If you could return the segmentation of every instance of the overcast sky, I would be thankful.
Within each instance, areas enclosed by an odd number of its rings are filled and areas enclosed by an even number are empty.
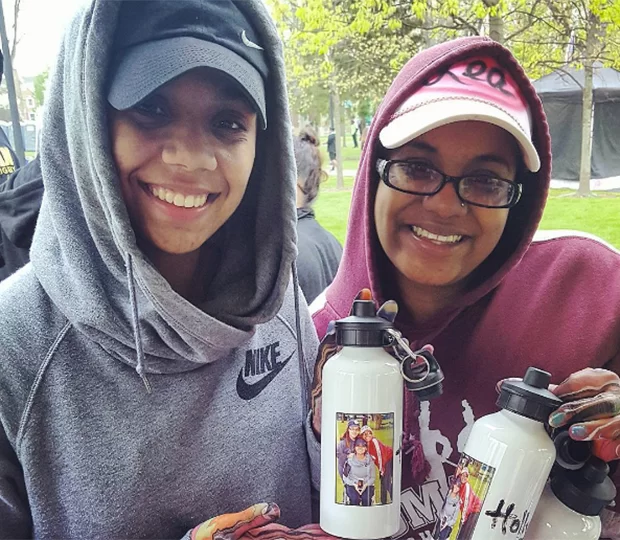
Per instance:
[[[18,22],[18,34],[21,38],[18,44],[15,65],[20,77],[34,76],[54,64],[59,45],[65,28],[72,16],[79,7],[89,2],[89,0],[21,0],[21,7]],[[13,33],[12,27],[13,21],[14,0],[2,0],[7,33],[11,41]]]

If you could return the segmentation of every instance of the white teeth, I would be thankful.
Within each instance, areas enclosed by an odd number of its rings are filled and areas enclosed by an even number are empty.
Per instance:
[[[416,226],[412,226],[411,228],[414,234],[419,237],[426,238],[436,243],[445,244],[451,244],[459,242],[463,238],[462,235],[451,235],[445,236],[432,233],[420,227]]]
[[[198,208],[205,205],[209,194],[195,195],[186,195],[169,190],[161,187],[153,186],[149,186],[151,193],[156,197],[161,200],[179,207],[190,208]]]

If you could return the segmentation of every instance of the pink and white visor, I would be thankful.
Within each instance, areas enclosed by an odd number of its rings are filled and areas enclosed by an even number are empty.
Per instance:
[[[529,107],[512,76],[491,57],[476,57],[453,64],[448,70],[439,73],[432,77],[417,91],[402,104],[379,134],[379,138],[383,146],[388,149],[398,148],[419,136],[438,127],[460,121],[473,120],[491,123],[506,130],[515,137],[522,151],[525,164],[530,171],[535,172],[540,169],[540,159],[531,139],[531,117]]]

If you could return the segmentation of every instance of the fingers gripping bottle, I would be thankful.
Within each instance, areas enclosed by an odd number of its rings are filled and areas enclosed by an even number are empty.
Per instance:
[[[567,470],[557,465],[553,468],[550,479],[543,492],[526,535],[526,540],[598,540],[601,533],[601,521],[599,516],[603,509],[613,501],[616,495],[616,489],[612,480],[608,476],[610,467],[603,461],[593,456],[578,470]]]
[[[388,343],[386,331],[392,327],[389,322],[376,316],[374,302],[357,300],[353,305],[352,316],[336,322],[336,342],[343,348],[324,365],[322,380],[321,460],[320,527],[334,536],[352,539],[373,539],[389,537],[398,531],[400,516],[402,411],[404,383],[400,363],[382,348]]]
[[[551,374],[530,366],[522,382],[505,381],[496,403],[502,410],[478,419],[474,424],[453,477],[434,532],[434,538],[444,540],[498,540],[523,539],[554,462],[556,454],[555,447],[544,426],[550,413],[563,402],[547,389]]]

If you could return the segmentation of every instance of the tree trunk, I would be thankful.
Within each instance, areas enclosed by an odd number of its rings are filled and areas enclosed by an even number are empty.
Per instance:
[[[299,131],[300,127],[300,116],[298,112],[296,111],[291,111],[290,115],[292,126],[296,134]]]
[[[333,108],[333,115],[336,139],[336,159],[337,163],[336,170],[336,175],[337,179],[336,184],[337,189],[344,189],[342,153],[342,128],[340,118],[341,120],[341,104],[338,90],[335,84],[332,83],[331,92],[331,101]]]
[[[425,13],[423,24],[423,48],[427,49],[431,47],[435,44],[431,34],[431,29],[433,26],[433,20],[431,14],[432,5],[430,1],[429,4],[430,9]],[[412,35],[414,31],[412,28]]]
[[[489,37],[495,41],[499,43],[504,43],[504,22],[502,17],[498,16],[493,16],[489,15]]]
[[[24,145],[21,131],[21,127],[14,80],[12,63],[10,54],[7,54],[4,59],[4,69],[9,99],[9,104],[11,113],[13,132],[14,150],[22,166],[26,164],[25,158]],[[6,51],[9,50],[8,45],[8,38],[6,32],[4,14],[2,4],[0,1],[0,37],[2,49]]]
[[[499,43],[504,43],[504,23],[503,18],[497,13],[493,15],[489,14],[488,18],[489,22],[489,37],[495,41]],[[484,0],[485,5],[490,8],[497,6],[500,0]]]
[[[591,163],[592,139],[593,117],[593,71],[592,60],[589,58],[584,61],[585,82],[583,91],[581,149],[581,156],[579,182],[578,194],[584,196],[590,195]]]
[[[586,56],[584,60],[584,69],[585,79],[583,92],[582,113],[581,156],[578,195],[583,196],[587,196],[591,195],[590,185],[591,175],[591,165],[592,143],[593,121],[594,105],[593,98],[593,53],[595,46],[597,28],[596,24],[597,22],[594,17],[590,17],[587,33],[586,42]]]

